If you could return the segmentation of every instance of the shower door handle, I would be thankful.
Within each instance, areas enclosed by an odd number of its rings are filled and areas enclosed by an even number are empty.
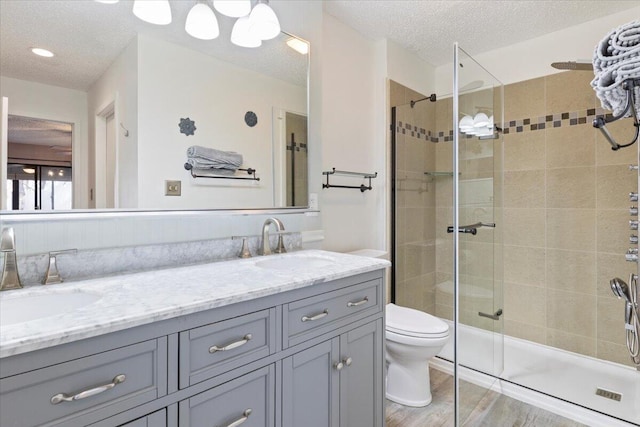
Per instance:
[[[494,223],[485,223],[479,222],[474,224],[462,226],[459,227],[458,232],[468,234],[477,235],[477,228],[486,227],[495,228],[496,224]],[[447,233],[453,233],[455,227],[451,226],[447,226]]]
[[[503,314],[503,310],[502,309],[498,309],[494,314],[490,314],[482,312],[479,312],[478,315],[482,317],[486,317],[491,319],[494,320],[499,320],[500,316]]]

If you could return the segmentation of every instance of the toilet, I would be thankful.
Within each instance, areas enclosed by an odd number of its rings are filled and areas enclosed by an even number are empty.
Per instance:
[[[386,328],[385,332],[387,372],[386,385],[386,397],[390,400],[403,405],[415,407],[424,407],[432,402],[428,361],[440,352],[449,339],[449,325],[437,317],[421,311],[399,306],[391,303],[386,305]]]

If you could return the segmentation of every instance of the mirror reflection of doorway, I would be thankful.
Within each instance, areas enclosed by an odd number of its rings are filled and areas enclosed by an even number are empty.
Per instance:
[[[307,117],[302,115],[286,112],[286,133],[287,137],[286,144],[286,206],[308,206],[308,173],[307,169],[308,165],[307,122]]]
[[[6,196],[7,209],[14,210],[66,210],[72,208],[73,185],[72,180],[72,124],[13,115],[8,115],[8,138]]]

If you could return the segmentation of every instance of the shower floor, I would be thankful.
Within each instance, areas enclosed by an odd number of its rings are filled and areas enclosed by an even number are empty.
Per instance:
[[[579,427],[584,425],[547,411],[475,385],[465,381],[460,381],[462,398],[460,410],[461,418],[466,420],[460,424],[466,426],[484,426],[488,427],[505,426],[512,426]],[[386,400],[386,427],[395,427],[452,426],[454,422],[453,403],[453,394],[454,382],[452,376],[441,371],[432,368],[430,372],[433,398],[432,404],[423,408],[411,408]],[[473,401],[472,405],[464,400]],[[469,396],[469,400],[463,397]]]

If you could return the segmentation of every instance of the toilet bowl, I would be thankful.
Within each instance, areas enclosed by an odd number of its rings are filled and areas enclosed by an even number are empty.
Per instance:
[[[438,354],[447,342],[449,338],[449,325],[440,319],[424,312],[390,303],[386,307],[386,328],[385,332],[387,372],[386,385],[386,397],[390,400],[403,405],[415,407],[422,407],[431,403],[432,397],[430,387],[430,381],[428,360]]]

